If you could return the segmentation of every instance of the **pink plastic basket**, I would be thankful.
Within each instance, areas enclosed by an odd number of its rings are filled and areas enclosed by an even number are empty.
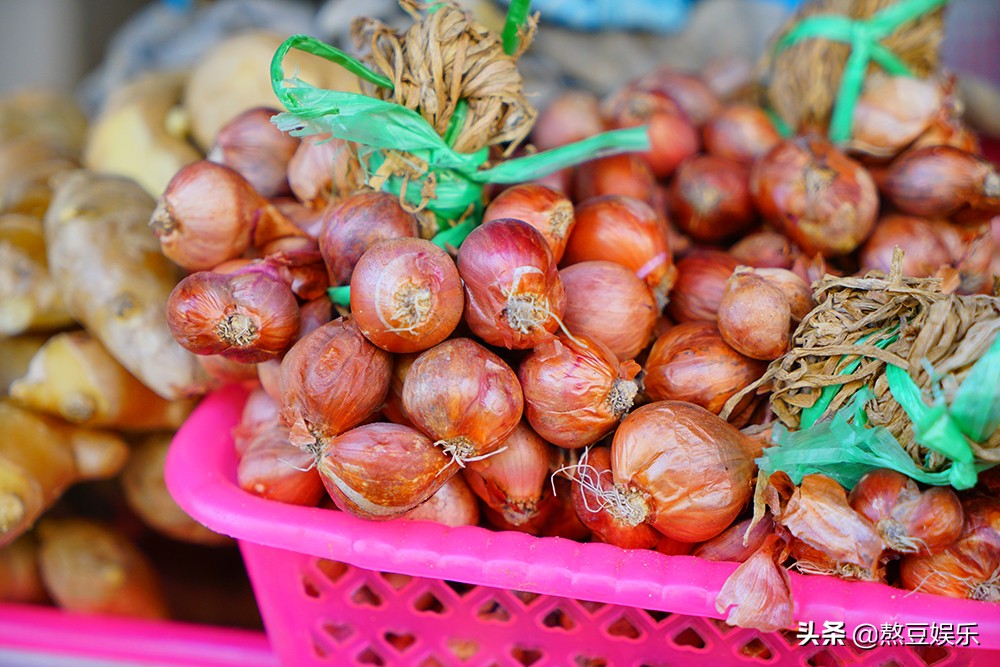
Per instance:
[[[276,667],[280,664],[265,635],[260,632],[174,622],[152,621],[70,613],[56,608],[0,603],[0,649],[33,657],[33,664],[41,665],[44,658],[85,659],[90,664],[140,664],[167,667]]]
[[[469,527],[453,528],[425,522],[368,522],[337,511],[293,506],[264,500],[243,491],[235,484],[236,461],[230,430],[237,422],[247,392],[233,386],[206,398],[177,434],[167,460],[166,478],[169,489],[183,509],[212,529],[238,538],[271,642],[283,664],[291,666],[361,664],[390,665],[658,665],[941,665],[1000,664],[1000,606],[905,592],[885,585],[845,582],[835,578],[791,574],[797,619],[822,629],[824,622],[842,622],[848,639],[858,626],[974,624],[979,646],[975,650],[941,646],[879,646],[863,651],[854,646],[799,646],[794,632],[767,635],[726,626],[713,606],[716,595],[735,566],[686,556],[666,556],[650,550],[624,550],[613,546]]]

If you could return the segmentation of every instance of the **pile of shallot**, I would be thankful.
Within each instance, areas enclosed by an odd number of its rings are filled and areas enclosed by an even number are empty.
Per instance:
[[[223,382],[247,382],[253,389],[236,434],[240,486],[252,493],[287,503],[330,506],[370,520],[407,519],[478,525],[742,563],[718,601],[734,623],[776,630],[793,622],[785,568],[888,583],[958,597],[1000,601],[1000,500],[995,472],[969,493],[923,487],[891,470],[871,474],[850,490],[820,475],[767,480],[766,508],[752,508],[757,464],[772,418],[765,391],[724,407],[792,346],[796,326],[815,305],[810,284],[824,273],[851,275],[888,267],[894,246],[904,249],[906,274],[939,277],[948,291],[987,293],[999,263],[1000,176],[958,118],[949,80],[880,80],[866,89],[856,109],[854,141],[839,148],[819,134],[782,138],[762,109],[718,81],[661,68],[602,99],[575,90],[559,97],[539,116],[531,142],[540,149],[553,148],[613,128],[647,125],[652,143],[649,153],[610,156],[490,193],[480,224],[457,249],[428,241],[435,224],[391,194],[366,188],[351,147],[336,140],[300,140],[280,134],[268,121],[275,110],[258,109],[231,120],[209,158],[183,168],[168,185],[151,222],[166,255],[190,272],[170,297],[168,316],[173,336]],[[349,288],[350,307],[333,306],[325,291]]]

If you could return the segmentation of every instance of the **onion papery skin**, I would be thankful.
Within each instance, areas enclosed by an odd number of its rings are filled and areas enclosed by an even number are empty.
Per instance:
[[[210,270],[222,262],[238,257],[251,247],[261,207],[267,203],[239,173],[227,166],[206,160],[201,160],[182,167],[171,179],[159,199],[150,219],[150,225],[161,246],[162,253],[187,271]]]
[[[768,361],[776,359],[785,353],[790,347],[792,318],[790,303],[781,288],[757,274],[747,267],[740,267],[730,278],[719,306],[717,321],[719,331],[725,341],[737,351],[751,358]]]
[[[458,272],[465,285],[465,320],[474,334],[489,344],[510,349],[528,349],[552,337],[564,312],[566,297],[549,245],[539,231],[527,223],[516,219],[501,219],[488,222],[473,230],[462,244],[457,257]]]
[[[196,354],[218,354],[236,362],[255,363],[277,358],[294,342],[299,326],[299,311],[298,304],[288,285],[267,271],[251,269],[243,272],[227,275],[204,271],[189,274],[175,286],[167,300],[167,322],[173,336],[182,346]]]
[[[948,217],[966,208],[978,209],[991,214],[1000,214],[1000,174],[990,161],[979,155],[950,146],[929,146],[908,150],[891,163],[882,186],[883,193],[901,212],[927,217]]]
[[[749,192],[749,169],[738,162],[725,158],[709,155],[690,157],[679,168],[671,184],[671,205],[672,219],[678,228],[696,240],[707,243],[720,242],[734,238],[749,228],[757,220]]]
[[[657,319],[658,308],[652,293],[644,282],[626,267],[615,262],[594,260],[572,264],[559,271],[566,294],[567,302],[563,321],[568,330],[579,336],[583,336],[606,344],[620,360],[634,359],[649,344]]]
[[[523,414],[523,394],[515,373],[500,357],[469,338],[456,338],[445,341],[419,355],[407,370],[403,385],[402,400],[405,413],[420,430],[438,442],[460,462],[496,451],[517,425]]]
[[[767,367],[766,363],[748,357],[738,352],[725,342],[715,325],[710,322],[698,321],[680,323],[667,330],[654,344],[644,364],[643,390],[646,397],[654,401],[672,400],[690,402],[718,415],[729,398],[762,376]]]
[[[634,379],[641,367],[633,361],[619,362],[614,353],[602,343],[579,335],[572,337],[560,336],[537,347],[521,363],[518,373],[525,401],[525,416],[532,427],[542,438],[555,445],[571,449],[585,447],[607,435],[631,408],[639,388]]]
[[[595,447],[588,450],[585,459],[581,459],[581,465],[574,471],[572,481],[572,494],[573,506],[581,522],[591,530],[600,541],[623,548],[633,548],[646,549],[655,547],[664,537],[646,522],[632,525],[622,518],[616,511],[616,505],[605,501],[594,491],[595,487],[608,494],[613,491],[614,484],[611,469],[611,456],[609,447]]]
[[[397,197],[387,192],[369,191],[356,193],[328,207],[324,213],[318,240],[319,248],[328,271],[331,285],[344,285],[349,283],[355,266],[362,255],[378,242],[394,238],[418,237],[418,227],[416,217],[402,208]]]
[[[623,153],[597,158],[583,163],[575,168],[573,186],[574,197],[577,202],[603,196],[626,196],[650,203],[654,202],[657,185],[657,181],[650,167],[640,154]]]
[[[962,506],[965,518],[962,531],[958,539],[938,554],[930,555],[908,555],[901,558],[900,571],[902,585],[905,589],[964,599],[972,599],[995,603],[1000,602],[1000,498],[986,496],[970,496],[963,501]]]
[[[814,134],[785,140],[753,164],[750,187],[755,206],[762,216],[790,238],[809,255],[820,253],[827,258],[851,253],[868,237],[875,225],[879,204],[878,194],[874,180],[865,168],[848,157],[827,140]]]
[[[379,409],[388,391],[392,369],[392,356],[368,341],[351,319],[342,317],[321,326],[295,343],[282,360],[278,383],[281,396],[281,420],[290,430],[290,440],[297,446],[307,449],[317,456],[321,456],[330,439],[362,423]]]
[[[677,322],[701,320],[715,322],[718,317],[718,311],[728,280],[739,264],[730,254],[724,251],[712,249],[698,249],[688,254],[677,263],[677,278],[670,295],[670,300],[667,307],[667,313]]]
[[[635,508],[635,517],[640,517],[666,536],[684,542],[701,542],[716,536],[728,527],[744,508],[750,498],[755,469],[742,433],[719,417],[699,406],[682,401],[660,401],[641,406],[622,421],[613,439],[611,464],[616,488],[627,502]]]
[[[317,466],[324,486],[338,508],[362,518],[377,520],[387,520],[404,514],[428,499],[444,485],[458,469],[451,466],[451,460],[427,437],[415,429],[392,423],[373,423],[357,427],[331,439]]]
[[[501,446],[502,451],[484,459],[470,462],[462,472],[473,492],[492,509],[503,514],[505,520],[514,525],[522,525],[535,517],[548,481],[548,462],[550,446],[522,420]]]
[[[736,161],[749,165],[755,160],[772,149],[781,139],[766,113],[763,109],[755,105],[743,103],[738,103],[727,106],[712,117],[703,128],[703,137],[706,153]]]
[[[558,263],[561,259],[575,220],[573,206],[569,198],[558,190],[538,184],[519,184],[506,189],[494,198],[487,207],[483,216],[483,222],[507,218],[517,219],[528,223],[540,232],[547,242],[553,254],[554,261]]]
[[[445,484],[427,500],[403,515],[402,519],[417,521],[431,521],[449,526],[477,525],[480,519],[479,502],[477,497],[472,491],[461,475],[453,474]]]
[[[570,237],[563,260],[564,265],[596,260],[616,262],[630,269],[650,287],[660,309],[666,304],[667,295],[674,283],[676,275],[665,219],[646,203],[635,198],[611,195],[589,199],[576,206],[576,223]]]
[[[423,351],[446,339],[454,330],[461,319],[464,306],[464,291],[455,263],[445,251],[432,243],[418,238],[402,238],[383,241],[370,248],[359,260],[352,275],[350,301],[352,313],[359,328],[370,341],[389,352],[404,353]]]

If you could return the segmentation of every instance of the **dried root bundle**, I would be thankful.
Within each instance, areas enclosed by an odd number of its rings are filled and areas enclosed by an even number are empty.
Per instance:
[[[821,37],[801,39],[781,50],[768,49],[759,64],[763,85],[763,106],[772,108],[788,127],[796,131],[817,130],[824,131],[828,125],[852,47],[849,43]],[[924,77],[937,70],[939,62],[939,50],[943,35],[943,7],[937,7],[901,25],[879,42],[906,65],[915,76]],[[837,15],[856,20],[867,20],[880,11],[898,4],[900,0],[817,0],[804,4],[776,35],[773,44],[777,45],[805,18],[822,15]],[[880,67],[872,62],[868,69],[869,74]]]
[[[919,279],[901,276],[898,270],[902,256],[898,254],[892,274],[872,271],[861,277],[826,277],[815,285],[815,296],[819,305],[804,318],[794,335],[794,348],[773,363],[755,386],[772,385],[771,403],[777,417],[793,431],[835,414],[861,387],[869,387],[875,396],[865,407],[870,426],[884,426],[908,452],[916,464],[929,472],[942,469],[948,459],[915,443],[914,423],[890,390],[886,374],[887,364],[903,368],[919,389],[927,405],[942,401],[950,406],[975,363],[985,355],[1000,333],[1000,298],[984,295],[962,296],[943,292],[938,278]],[[980,441],[968,440],[977,460],[1000,461],[1000,431],[995,430]],[[982,389],[996,391],[995,386]]]
[[[530,21],[516,51],[510,55],[505,52],[499,35],[485,27],[454,3],[446,2],[430,6],[410,0],[402,0],[400,4],[416,22],[402,34],[376,19],[358,18],[353,27],[353,35],[360,48],[368,47],[368,64],[393,81],[393,88],[372,87],[370,94],[416,111],[443,137],[450,137],[452,148],[463,153],[474,152],[486,146],[507,144],[506,155],[528,136],[537,114],[526,98],[521,75],[517,68],[517,59],[529,46],[535,31],[535,21]]]

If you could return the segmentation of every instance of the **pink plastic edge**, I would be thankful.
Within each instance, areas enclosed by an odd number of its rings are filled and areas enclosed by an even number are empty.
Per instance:
[[[61,609],[30,605],[4,604],[0,606],[0,647],[47,655],[59,655],[83,658],[193,667],[276,667],[280,664],[264,633],[238,629],[173,622],[86,615],[68,612]]]
[[[498,532],[478,527],[450,528],[436,523],[403,521],[373,522],[330,510],[300,507],[264,500],[240,489],[235,482],[236,458],[230,431],[239,419],[248,390],[231,385],[205,398],[177,433],[167,456],[166,486],[180,506],[206,526],[240,540],[336,560],[362,568],[672,612],[694,616],[724,618],[713,606],[719,590],[737,565],[712,562],[689,556],[667,556],[651,550],[627,550],[600,543],[581,543],[559,538],[539,538],[511,531]],[[882,584],[847,582],[831,577],[790,573],[796,620],[802,622],[844,622],[849,636],[858,625],[892,623],[936,623],[975,624],[980,648],[1000,650],[1000,605],[908,592]]]

